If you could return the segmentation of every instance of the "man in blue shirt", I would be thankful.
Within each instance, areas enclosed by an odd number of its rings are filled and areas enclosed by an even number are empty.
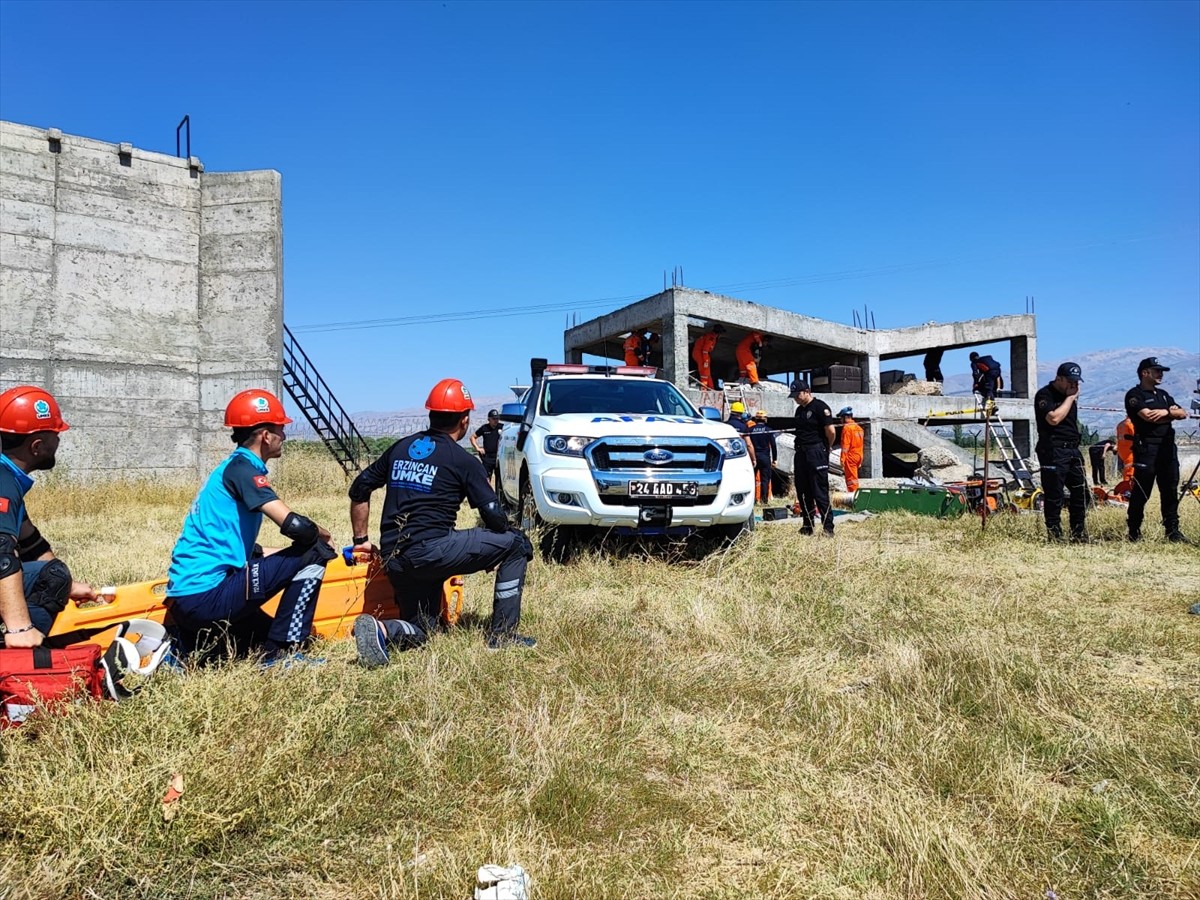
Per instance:
[[[0,393],[0,647],[29,648],[40,646],[68,599],[89,600],[95,596],[90,584],[74,581],[64,563],[56,558],[50,545],[26,515],[24,497],[35,483],[29,473],[54,468],[60,433],[69,430],[54,397],[40,387],[21,385]]]
[[[212,652],[218,639],[227,638],[236,654],[260,648],[268,663],[297,650],[309,639],[325,565],[335,556],[327,530],[292,510],[274,493],[265,462],[281,456],[286,425],[291,423],[277,397],[264,390],[253,389],[239,393],[227,405],[225,420],[237,449],[212,472],[191,507],[173,551],[167,586],[167,602],[184,651]],[[288,549],[264,553],[255,542],[264,516],[277,524],[282,534],[294,541]],[[260,608],[282,589],[283,593],[273,619]]]

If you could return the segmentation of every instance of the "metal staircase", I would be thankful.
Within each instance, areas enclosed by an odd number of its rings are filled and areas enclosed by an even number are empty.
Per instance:
[[[370,449],[350,418],[304,352],[289,329],[284,324],[283,359],[283,386],[347,475],[355,474],[365,466],[371,457]]]

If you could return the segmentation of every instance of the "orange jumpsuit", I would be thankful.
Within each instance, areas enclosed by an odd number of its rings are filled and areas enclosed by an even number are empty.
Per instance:
[[[623,345],[625,364],[628,366],[637,366],[642,364],[639,358],[639,354],[642,348],[643,337],[642,333],[634,332],[626,339]]]
[[[711,373],[711,354],[720,336],[714,332],[706,332],[697,339],[693,348],[692,356],[697,366],[699,379],[703,388],[711,390],[714,386]]]
[[[1134,430],[1131,418],[1127,417],[1116,426],[1116,452],[1123,468],[1122,480],[1132,484],[1134,471],[1133,451],[1132,447]]]
[[[863,429],[852,419],[848,419],[842,427],[841,444],[841,464],[848,492],[855,492],[858,488],[858,471],[863,459],[864,437]]]
[[[763,341],[763,335],[758,332],[752,332],[737,345],[736,352],[736,358],[739,369],[739,374],[743,377],[747,378],[750,384],[757,384],[759,380],[756,360],[752,351],[753,345],[761,345]]]

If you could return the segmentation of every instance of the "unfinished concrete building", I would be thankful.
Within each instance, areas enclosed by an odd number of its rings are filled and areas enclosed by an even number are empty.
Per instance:
[[[275,171],[206,173],[199,161],[8,122],[0,122],[0,390],[21,383],[41,384],[55,394],[72,429],[59,451],[64,470],[81,477],[179,475],[193,478],[230,450],[222,412],[231,394],[250,386],[281,390],[283,311],[281,176]]]
[[[938,426],[979,425],[979,416],[962,408],[974,406],[970,398],[886,393],[883,384],[889,361],[922,355],[931,350],[951,350],[1007,342],[1010,349],[1001,409],[1018,449],[1026,458],[1031,453],[1032,398],[1036,390],[1036,329],[1033,315],[1019,315],[876,330],[857,328],[703,291],[675,287],[569,329],[564,333],[564,360],[583,363],[585,355],[621,360],[624,335],[639,329],[661,334],[662,370],[697,404],[725,409],[730,396],[744,397],[746,405],[764,409],[773,422],[785,427],[794,422],[795,403],[781,390],[738,387],[735,346],[754,330],[772,337],[759,363],[759,376],[785,384],[798,377],[810,377],[835,365],[857,367],[860,380],[855,389],[834,393],[814,384],[814,393],[836,410],[851,405],[865,433],[863,478],[906,474],[898,458],[934,444],[948,444],[922,424],[934,413]],[[704,391],[689,373],[691,344],[715,322],[726,328],[713,354],[713,375],[726,381],[726,390]]]

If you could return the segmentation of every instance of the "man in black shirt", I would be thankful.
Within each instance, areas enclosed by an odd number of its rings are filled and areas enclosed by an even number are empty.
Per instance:
[[[836,435],[832,410],[826,403],[813,397],[809,384],[805,380],[792,383],[789,397],[795,397],[798,405],[795,412],[796,430],[794,471],[799,511],[803,519],[801,534],[813,534],[813,513],[814,507],[821,518],[825,536],[832,536],[834,532],[833,514],[830,503],[828,481],[829,453]]]
[[[1097,442],[1088,447],[1092,473],[1093,485],[1107,485],[1106,475],[1107,461],[1104,454],[1111,452],[1115,453],[1114,441],[1108,438]]]
[[[498,451],[502,428],[497,410],[493,409],[487,413],[487,422],[476,429],[470,438],[470,442],[483,464],[487,479],[498,492],[500,486],[498,474]]]
[[[944,351],[941,349],[935,349],[927,352],[924,357],[923,362],[926,381],[942,383],[944,379],[940,366]]]
[[[1139,385],[1128,391],[1125,397],[1125,407],[1134,428],[1133,442],[1134,482],[1130,498],[1127,523],[1130,541],[1140,540],[1145,507],[1156,480],[1159,488],[1161,512],[1164,529],[1168,542],[1190,543],[1179,530],[1178,493],[1180,469],[1171,420],[1187,418],[1187,413],[1170,395],[1158,387],[1169,368],[1160,364],[1155,356],[1141,360],[1138,367]]]
[[[1049,539],[1062,541],[1061,514],[1065,487],[1070,492],[1069,517],[1072,543],[1087,543],[1085,512],[1088,488],[1082,455],[1079,449],[1080,438],[1077,415],[1077,402],[1082,371],[1076,363],[1068,362],[1059,365],[1055,379],[1035,393],[1034,402],[1038,439],[1035,450],[1041,469],[1045,521]]]
[[[971,352],[969,356],[973,383],[973,392],[981,396],[983,401],[994,400],[996,396],[997,391],[1003,388],[1003,381],[1000,364],[994,358],[989,355],[980,356],[977,352]]]
[[[439,621],[442,584],[447,577],[496,568],[492,617],[487,638],[488,648],[533,647],[537,641],[517,633],[527,561],[532,558],[532,547],[522,531],[511,529],[479,462],[458,443],[469,429],[469,413],[474,407],[468,391],[458,379],[444,379],[432,389],[425,407],[430,411],[430,428],[399,440],[356,478],[348,491],[355,552],[374,552],[368,533],[371,492],[386,485],[379,549],[402,619],[379,621],[368,615],[357,617],[353,629],[360,661],[371,667],[387,664],[390,646],[404,649],[425,643]],[[455,530],[458,511],[464,497],[479,513],[485,527]]]

